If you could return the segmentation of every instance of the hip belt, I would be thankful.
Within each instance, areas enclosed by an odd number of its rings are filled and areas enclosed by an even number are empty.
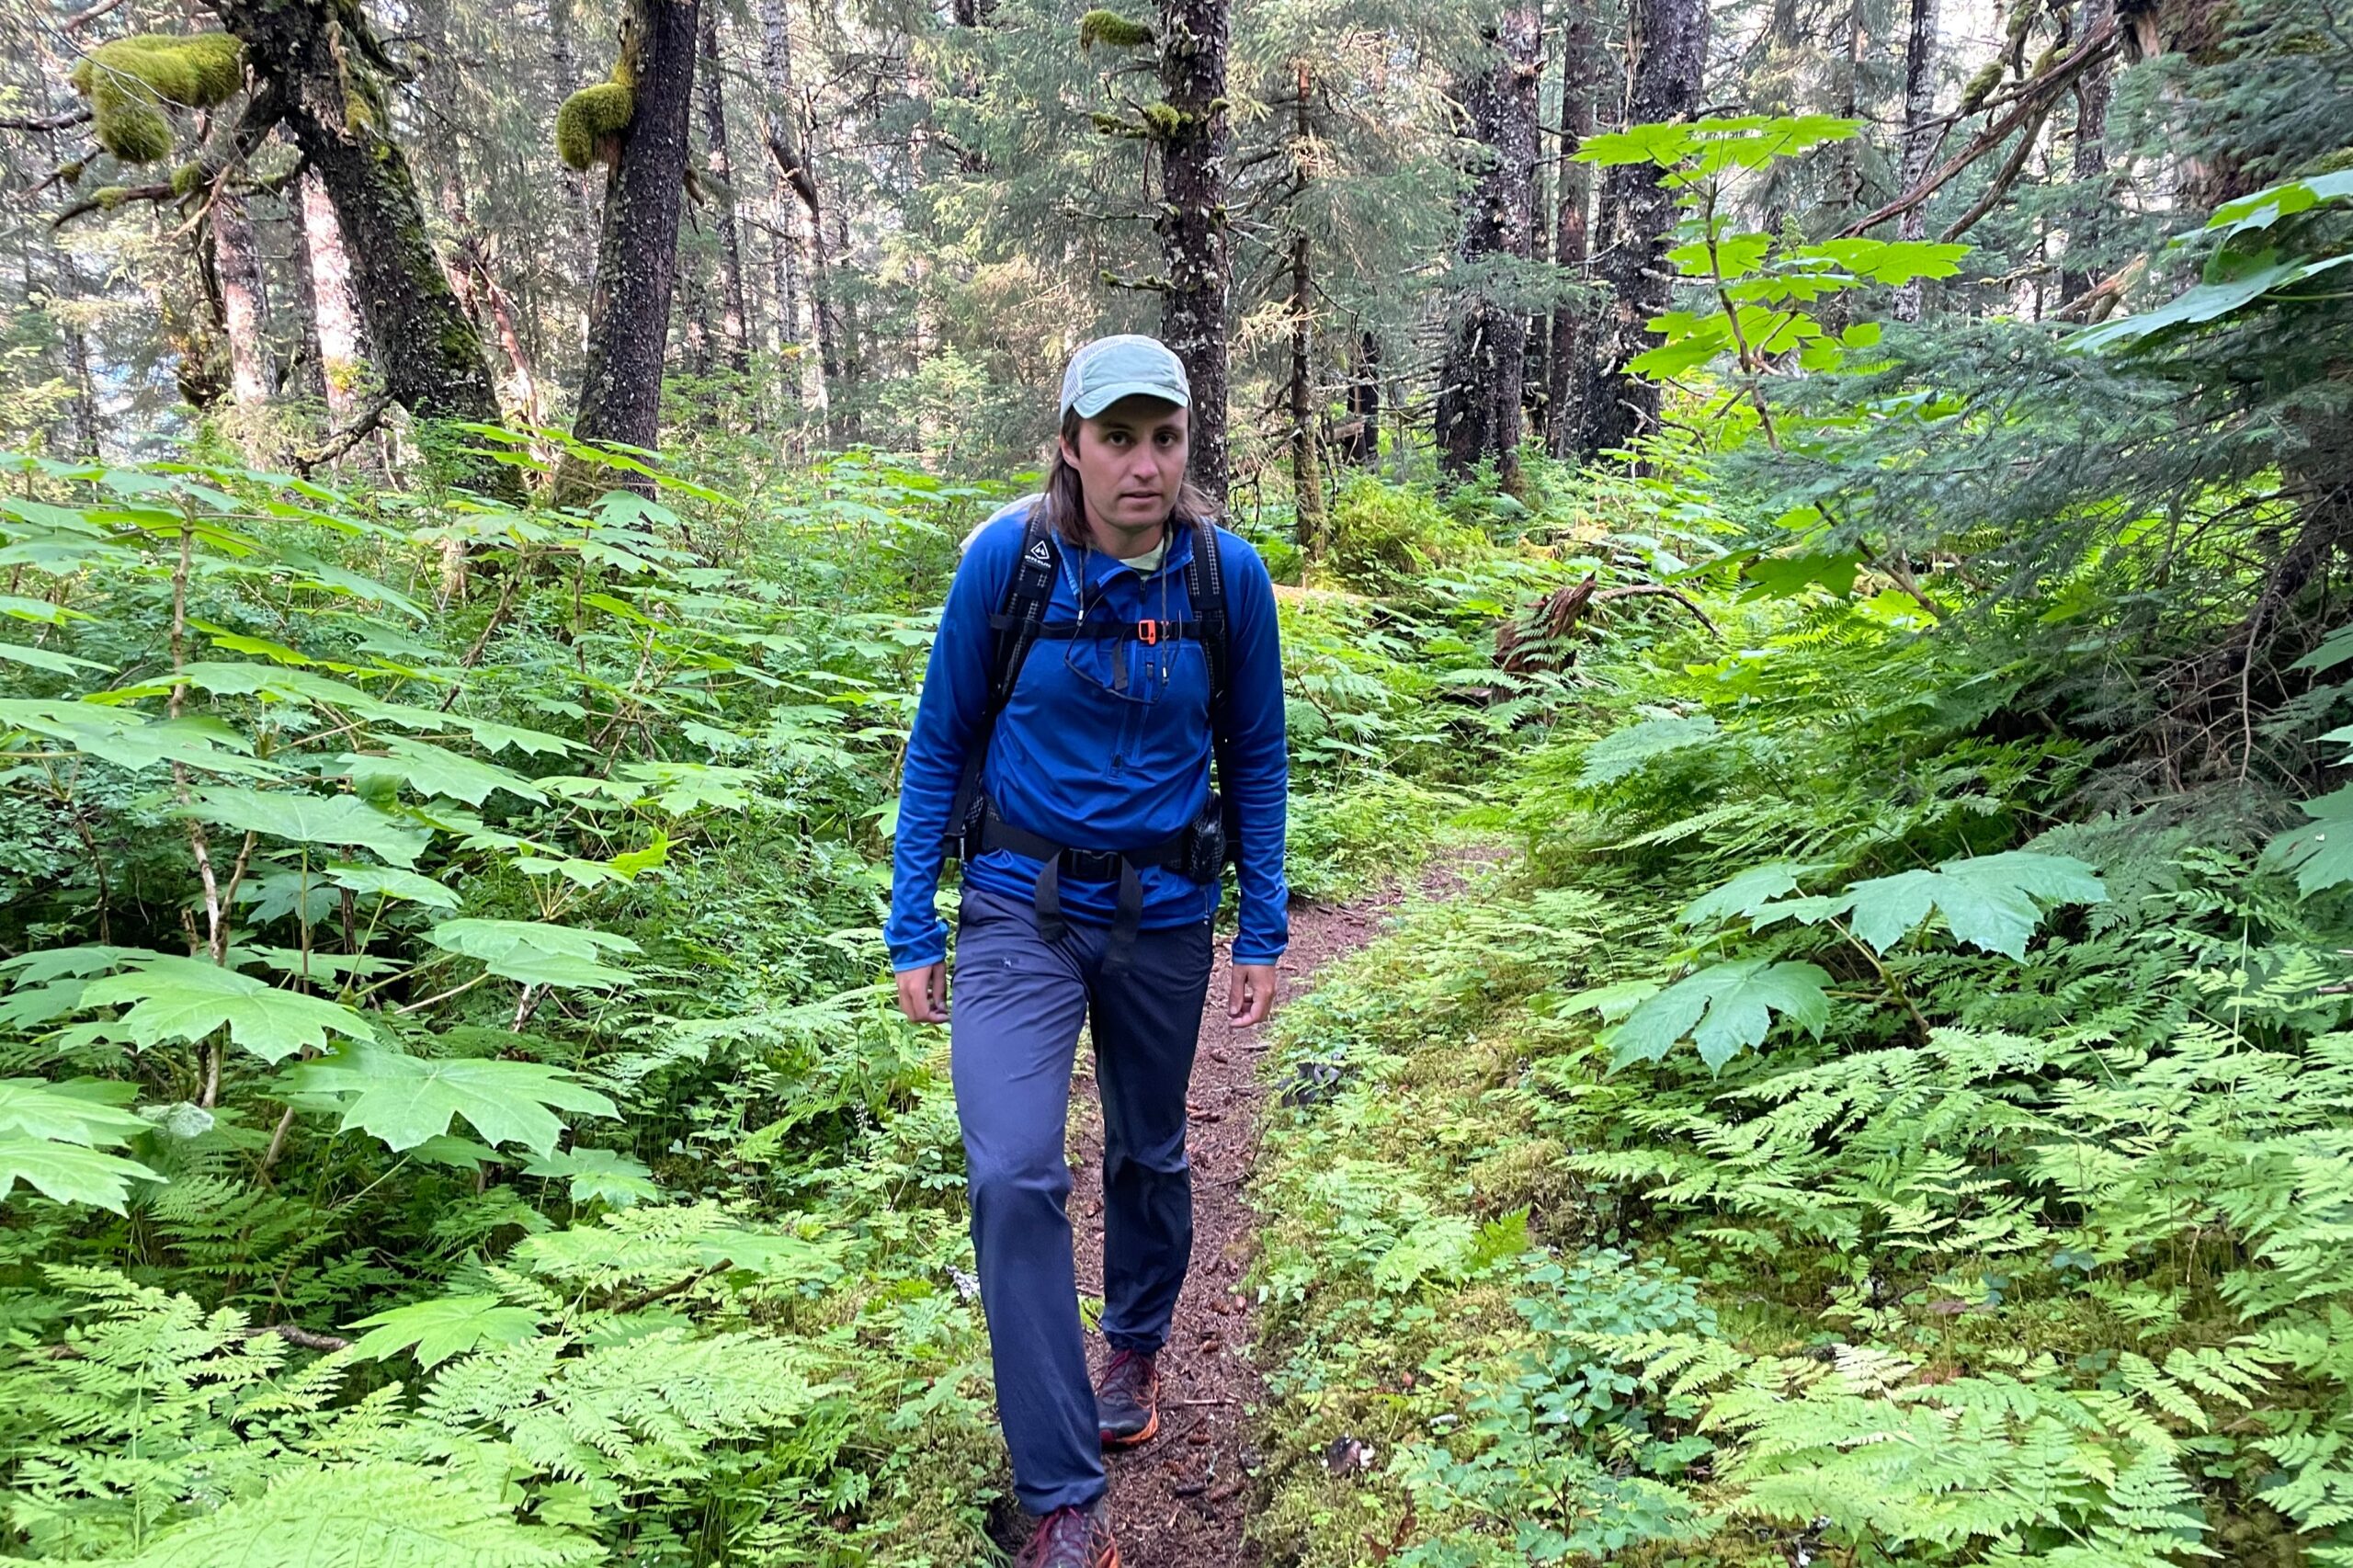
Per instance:
[[[1215,882],[1227,854],[1221,803],[1214,791],[1205,811],[1182,831],[1155,844],[1124,850],[1086,850],[1065,846],[1004,821],[991,801],[984,803],[966,846],[966,863],[988,850],[1006,849],[1043,862],[1032,897],[1040,937],[1049,941],[1059,941],[1068,929],[1061,907],[1060,884],[1064,875],[1080,881],[1118,884],[1114,916],[1104,964],[1105,972],[1120,972],[1129,965],[1142,908],[1140,869],[1148,867],[1171,869],[1204,885]]]

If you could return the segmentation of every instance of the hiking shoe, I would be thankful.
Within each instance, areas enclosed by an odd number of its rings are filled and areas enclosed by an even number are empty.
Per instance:
[[[1015,1568],[1119,1568],[1119,1551],[1110,1528],[1107,1497],[1099,1497],[1088,1506],[1060,1508],[1040,1519],[1015,1562]]]
[[[1096,1385],[1100,1440],[1105,1449],[1122,1449],[1140,1445],[1155,1436],[1159,1426],[1157,1404],[1159,1382],[1154,1354],[1120,1350],[1114,1354]]]

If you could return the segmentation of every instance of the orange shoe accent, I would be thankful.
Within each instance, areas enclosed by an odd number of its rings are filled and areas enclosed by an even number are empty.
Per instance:
[[[1160,1427],[1160,1417],[1156,1406],[1144,1430],[1131,1437],[1120,1438],[1098,1433],[1099,1442],[1104,1449],[1111,1450],[1124,1450],[1141,1446],[1155,1437]],[[1115,1562],[1110,1568],[1116,1568]]]

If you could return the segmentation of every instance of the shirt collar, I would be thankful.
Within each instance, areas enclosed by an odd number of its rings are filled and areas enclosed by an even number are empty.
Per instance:
[[[1101,551],[1075,549],[1064,543],[1061,551],[1065,580],[1074,595],[1079,589],[1080,561],[1085,561],[1086,585],[1091,594],[1118,574],[1130,571],[1124,562]],[[1166,548],[1158,571],[1141,580],[1148,581],[1165,572],[1181,571],[1192,561],[1194,529],[1172,522]]]

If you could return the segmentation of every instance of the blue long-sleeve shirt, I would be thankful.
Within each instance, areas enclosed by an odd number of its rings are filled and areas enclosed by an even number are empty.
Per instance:
[[[1206,649],[1191,639],[1146,644],[1133,638],[1034,642],[988,748],[981,782],[1005,821],[1057,843],[1089,850],[1135,849],[1181,832],[1208,803],[1212,747]],[[903,771],[887,942],[894,970],[921,968],[943,960],[948,928],[933,909],[946,830],[965,758],[985,711],[993,668],[992,617],[1003,605],[1023,540],[1027,506],[1004,510],[977,530],[953,579],[926,670]],[[1280,647],[1271,578],[1256,552],[1237,535],[1219,530],[1228,608],[1229,728],[1223,780],[1237,811],[1239,916],[1233,962],[1274,963],[1288,944],[1287,892],[1283,861],[1288,776]],[[1158,569],[1143,576],[1108,555],[1065,545],[1045,619],[1077,621],[1083,597],[1088,620],[1193,620],[1184,572],[1194,552],[1191,529],[1174,529]],[[1165,868],[1142,869],[1142,927],[1187,925],[1213,915],[1221,892]],[[965,866],[966,883],[1017,899],[1029,898],[1043,862],[999,848]],[[1109,925],[1115,911],[1117,886],[1063,877],[1059,897],[1068,917]],[[1126,662],[1124,690],[1115,678],[1114,659]]]

